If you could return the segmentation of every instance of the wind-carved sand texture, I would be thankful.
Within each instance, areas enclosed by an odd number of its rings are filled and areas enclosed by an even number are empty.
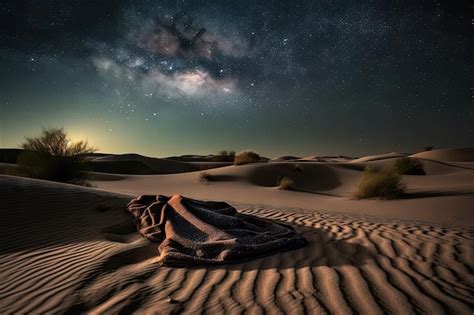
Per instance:
[[[361,214],[342,215],[321,211],[316,203],[311,211],[294,208],[252,204],[232,204],[242,213],[280,221],[291,225],[308,240],[308,246],[239,264],[221,266],[186,268],[163,267],[156,263],[157,246],[137,234],[125,206],[132,196],[115,194],[89,188],[0,175],[1,244],[0,313],[33,313],[88,312],[98,314],[130,313],[135,312],[167,314],[174,313],[193,313],[236,314],[241,312],[278,314],[327,313],[348,314],[356,312],[363,314],[381,314],[386,313],[409,314],[417,312],[431,314],[471,314],[474,307],[473,245],[474,228],[438,225],[421,222],[379,218]]]

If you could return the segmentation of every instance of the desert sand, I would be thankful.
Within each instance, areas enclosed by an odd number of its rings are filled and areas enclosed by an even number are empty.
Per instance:
[[[396,313],[471,314],[474,307],[474,213],[474,160],[470,149],[445,152],[430,151],[417,156],[423,161],[427,176],[403,176],[408,189],[407,197],[396,200],[354,200],[351,196],[366,164],[385,165],[401,155],[392,154],[368,157],[349,162],[318,162],[280,159],[276,162],[237,166],[227,166],[207,170],[210,181],[200,181],[200,171],[178,174],[158,175],[92,174],[92,188],[5,175],[0,175],[1,246],[0,263],[2,267],[0,313],[35,313],[88,312],[98,314],[131,313],[163,314],[178,313],[220,313],[319,314],[325,313],[348,314],[354,313],[371,314]],[[126,209],[127,203],[135,196],[143,193],[171,195],[177,193],[194,198],[229,202],[241,212],[290,224],[309,241],[306,247],[237,264],[188,268],[163,267],[157,264],[157,245],[139,236]],[[281,191],[276,184],[284,175],[294,178],[297,191]]]
[[[454,154],[461,155],[458,162],[448,162],[431,159],[422,159],[427,176],[404,176],[403,180],[407,187],[408,195],[404,198],[396,201],[374,200],[353,200],[352,195],[362,175],[362,171],[366,165],[380,166],[391,165],[400,154],[388,154],[359,158],[365,162],[354,160],[347,162],[316,162],[297,160],[290,162],[279,162],[262,163],[238,166],[227,166],[206,170],[206,174],[211,175],[212,180],[204,183],[200,181],[200,171],[168,175],[108,175],[101,173],[94,173],[92,183],[100,189],[133,195],[142,194],[161,194],[170,195],[178,193],[192,198],[262,204],[308,210],[326,209],[347,214],[364,214],[387,218],[419,220],[440,224],[452,224],[466,226],[474,222],[465,219],[473,216],[474,192],[474,162],[469,162],[472,157],[472,151],[461,151],[467,154],[460,154],[459,150],[453,150]],[[295,183],[297,191],[282,191],[277,188],[279,180],[286,176],[291,177]]]

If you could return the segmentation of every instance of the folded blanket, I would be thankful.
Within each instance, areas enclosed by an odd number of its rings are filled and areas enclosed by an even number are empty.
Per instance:
[[[273,253],[301,247],[306,245],[306,239],[295,232],[292,227],[248,215],[238,213],[235,208],[224,202],[201,201],[183,197],[179,195],[167,196],[142,195],[130,202],[128,208],[135,219],[135,223],[140,234],[153,241],[159,243],[159,263],[170,266],[190,266],[201,264],[235,263]]]

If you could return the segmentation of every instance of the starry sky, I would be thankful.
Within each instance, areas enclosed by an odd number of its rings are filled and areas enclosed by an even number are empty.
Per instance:
[[[281,1],[155,1],[32,0],[28,1],[1,1],[0,20],[2,24],[0,52],[0,147],[18,147],[26,136],[33,136],[48,127],[64,127],[73,140],[86,139],[102,152],[117,153],[133,152],[153,156],[212,153],[224,149],[237,151],[251,149],[270,157],[282,155],[341,154],[354,156],[395,151],[414,152],[427,145],[438,147],[465,147],[474,145],[474,107],[472,103],[471,21],[469,14],[472,10],[467,1],[365,1],[361,0]]]

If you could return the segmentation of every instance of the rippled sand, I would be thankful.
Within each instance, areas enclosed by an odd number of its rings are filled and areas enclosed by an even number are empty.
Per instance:
[[[125,210],[125,206],[130,196],[67,185],[0,175],[1,245],[0,313],[51,313],[88,311],[105,314],[137,312],[163,314],[174,312],[228,314],[246,312],[275,314],[326,313],[349,314],[355,312],[366,314],[396,313],[403,314],[418,312],[433,314],[471,314],[474,307],[474,263],[473,254],[474,228],[437,225],[412,221],[385,219],[363,215],[338,215],[327,212],[265,206],[254,204],[235,204],[239,211],[292,224],[308,239],[309,245],[305,248],[281,253],[240,264],[203,268],[177,268],[161,267],[155,263],[156,246],[137,236]]]

